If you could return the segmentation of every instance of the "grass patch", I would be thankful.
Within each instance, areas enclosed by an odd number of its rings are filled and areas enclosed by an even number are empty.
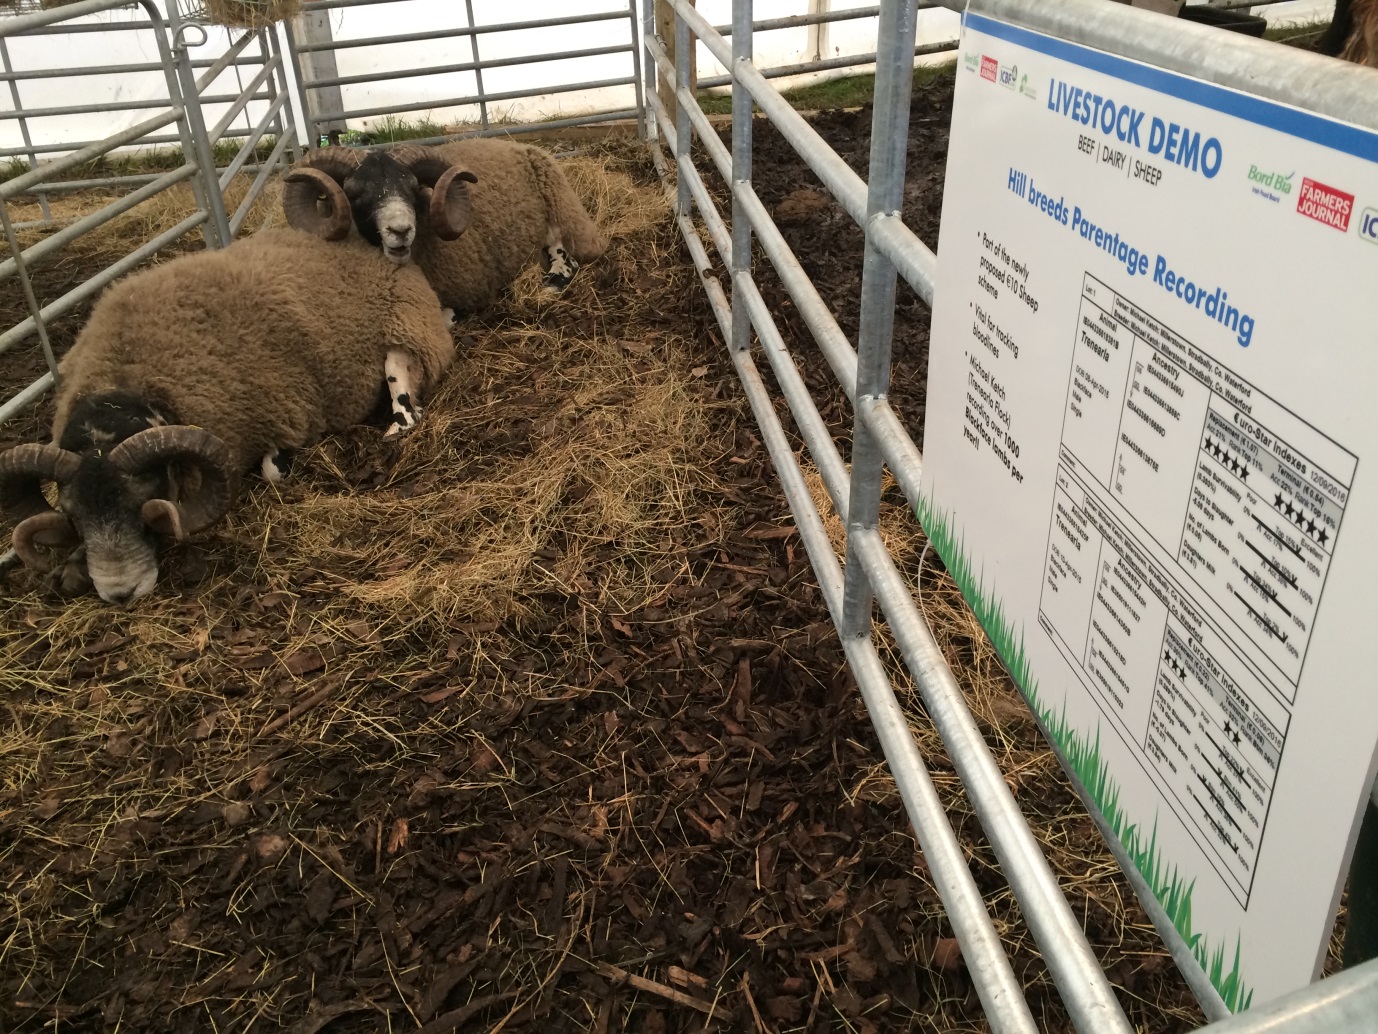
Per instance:
[[[1231,963],[1224,945],[1211,946],[1203,932],[1193,929],[1192,900],[1194,885],[1162,857],[1156,841],[1156,816],[1151,832],[1145,837],[1141,826],[1129,821],[1120,804],[1118,786],[1101,754],[1099,725],[1092,736],[1069,725],[1064,704],[1060,713],[1041,700],[1037,682],[1029,667],[1022,630],[1016,629],[1006,617],[997,596],[983,584],[983,575],[974,569],[963,540],[946,514],[937,510],[925,498],[915,511],[935,550],[940,554],[1011,676],[1110,827],[1231,1012],[1248,1009],[1253,995],[1241,976],[1241,944],[1237,934]]]
[[[782,96],[796,109],[808,111],[861,106],[871,102],[874,94],[875,74],[863,74],[824,81],[782,92]],[[913,76],[913,87],[917,92],[956,74],[956,61],[915,66]],[[701,92],[697,99],[705,113],[712,115],[731,114],[731,96]],[[755,105],[752,110],[759,111]]]
[[[1264,39],[1309,50],[1330,25],[1328,20],[1303,24],[1270,26],[1264,30]]]
[[[49,178],[49,182],[57,182],[165,172],[181,167],[185,163],[181,146],[168,146],[112,153],[81,164]],[[240,139],[220,140],[211,147],[217,168],[225,168],[235,157],[245,142]],[[0,164],[0,183],[29,172],[27,159],[15,156]],[[277,137],[265,135],[256,143],[250,164],[267,160],[277,143]]]
[[[373,143],[389,143],[442,136],[452,131],[428,117],[414,120],[403,119],[392,116],[385,116],[368,127],[366,134]]]

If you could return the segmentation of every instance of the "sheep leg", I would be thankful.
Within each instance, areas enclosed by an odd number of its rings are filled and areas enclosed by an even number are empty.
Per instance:
[[[392,411],[390,426],[383,437],[393,437],[414,427],[421,416],[421,408],[414,399],[419,380],[414,369],[411,356],[395,349],[387,353],[385,361],[385,374]]]
[[[295,450],[283,447],[274,449],[264,455],[261,461],[260,468],[263,479],[270,483],[277,483],[283,480],[289,472],[290,467],[295,454]]]
[[[567,288],[580,265],[566,250],[558,233],[552,228],[548,235],[548,242],[542,252],[541,263],[545,273],[543,284],[545,288],[560,292]]]
[[[441,311],[447,326],[453,326],[456,320],[455,309],[448,307],[442,307]]]

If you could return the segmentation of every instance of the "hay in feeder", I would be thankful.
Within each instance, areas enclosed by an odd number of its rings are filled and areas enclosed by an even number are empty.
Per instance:
[[[206,19],[215,24],[233,28],[256,29],[264,28],[295,16],[301,11],[302,0],[203,0]]]

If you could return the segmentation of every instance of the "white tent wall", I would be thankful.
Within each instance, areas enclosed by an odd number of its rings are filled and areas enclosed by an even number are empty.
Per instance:
[[[472,60],[469,37],[450,38],[342,49],[335,52],[339,76],[382,75],[383,81],[344,85],[341,90],[345,111],[449,100],[478,93],[474,72],[455,72],[390,79],[386,73]],[[148,31],[43,34],[8,41],[14,69],[49,69],[157,61],[157,50]],[[755,44],[758,65],[769,67],[871,53],[875,47],[876,17],[758,33]],[[335,41],[465,26],[467,13],[461,0],[397,0],[328,11]],[[23,109],[144,100],[166,100],[167,91],[161,70],[20,81]],[[618,19],[558,27],[480,34],[477,45],[483,62],[572,50],[614,46],[630,42],[630,21]],[[483,69],[485,93],[494,94],[608,79],[632,78],[632,55],[624,53]],[[490,104],[491,120],[529,121],[634,107],[636,94],[631,85],[555,93]],[[98,139],[147,117],[147,108],[46,117],[27,120],[31,139],[39,146]],[[624,0],[473,0],[474,19],[480,25],[627,9]],[[758,20],[871,6],[870,0],[756,0],[755,15]],[[1301,0],[1258,9],[1269,20],[1289,24],[1327,19],[1334,5],[1326,0]],[[924,10],[918,18],[919,45],[956,39],[958,16],[947,10]],[[398,117],[444,124],[478,121],[478,105],[411,110]],[[253,65],[226,68],[207,95],[235,94],[256,71]],[[209,26],[207,44],[192,49],[194,59],[212,58],[223,52],[231,37],[229,31]],[[0,153],[11,156],[23,145],[17,119],[0,119]],[[777,83],[783,88],[873,69],[865,65],[790,77]],[[714,25],[730,22],[731,0],[699,0],[698,8]],[[142,10],[133,7],[74,24],[141,20]],[[706,78],[725,72],[700,43],[698,57],[699,75]],[[266,102],[255,100],[234,124],[249,127],[261,117]],[[213,125],[226,108],[222,103],[206,105],[206,124]],[[368,131],[382,117],[350,119],[350,127]],[[0,111],[15,110],[9,88],[0,88]]]

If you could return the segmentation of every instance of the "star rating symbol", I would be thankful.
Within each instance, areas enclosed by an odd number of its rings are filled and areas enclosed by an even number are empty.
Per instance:
[[[1328,532],[1323,528],[1321,528],[1318,533],[1317,537],[1320,544],[1324,546],[1329,536]]]
[[[1233,728],[1231,721],[1227,720],[1224,725],[1224,732],[1227,738],[1232,734]]]
[[[1280,492],[1275,495],[1274,507],[1280,511],[1283,507],[1283,497]]]
[[[1241,736],[1238,730],[1234,731],[1232,736],[1233,742],[1236,746],[1240,745],[1241,741]]]
[[[1317,531],[1317,526],[1314,519],[1308,519],[1307,526],[1308,533],[1314,536]]]
[[[1285,506],[1285,511],[1286,515],[1289,520],[1293,519],[1296,511],[1290,499]]]

